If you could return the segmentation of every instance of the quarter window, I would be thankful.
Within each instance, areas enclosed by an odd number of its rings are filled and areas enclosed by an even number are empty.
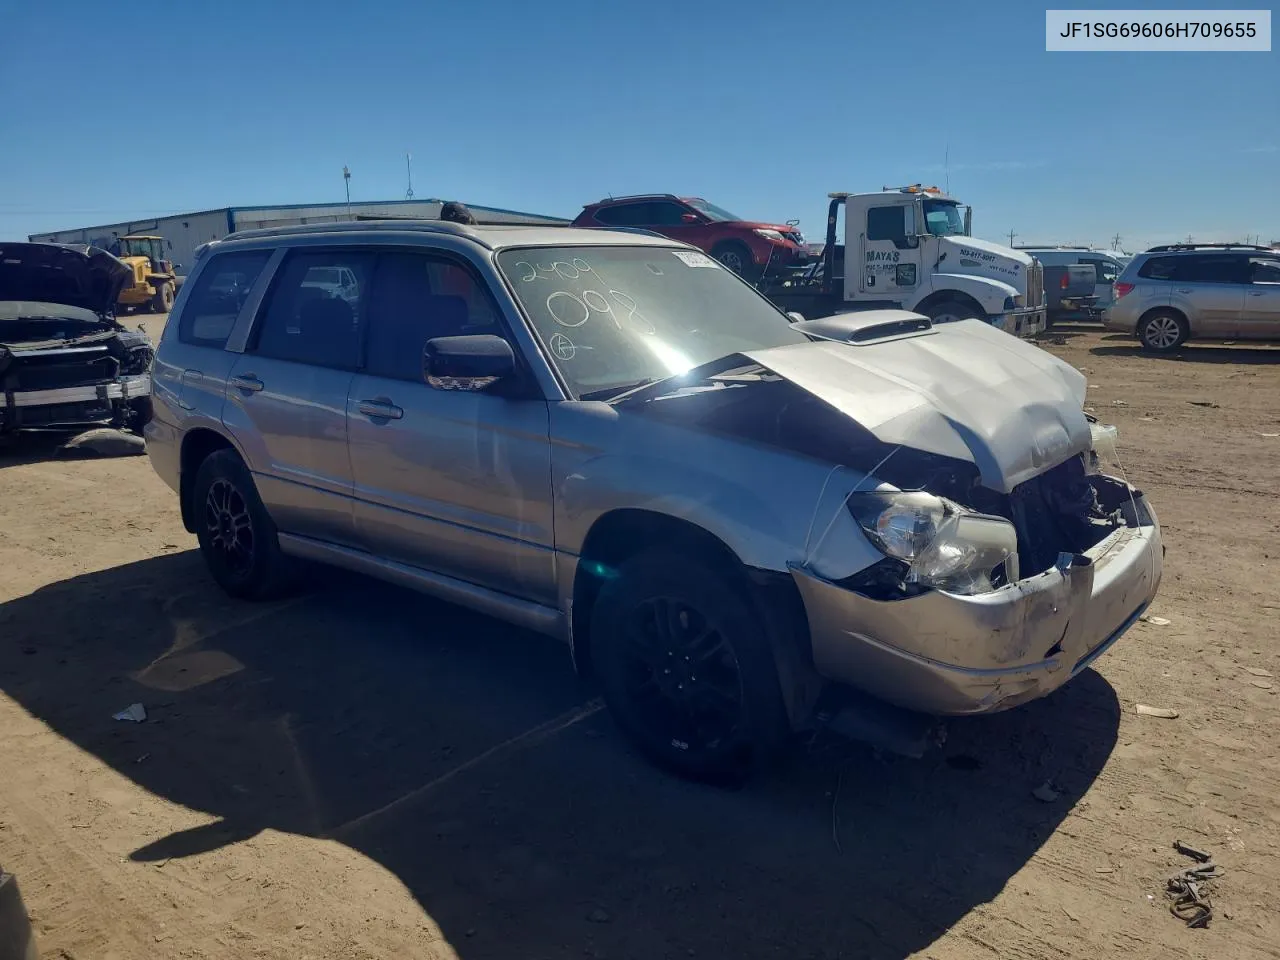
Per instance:
[[[201,273],[183,309],[179,323],[179,340],[184,343],[223,349],[251,289],[272,254],[268,249],[215,255]]]
[[[358,366],[361,329],[367,304],[367,282],[373,263],[373,254],[356,251],[306,251],[292,254],[285,262],[271,290],[259,328],[254,352],[264,356],[311,365],[341,369],[354,369]],[[355,286],[347,287],[340,282],[345,270],[355,278]]]
[[[1260,257],[1251,258],[1251,275],[1253,283],[1280,283],[1280,259],[1275,259]]]

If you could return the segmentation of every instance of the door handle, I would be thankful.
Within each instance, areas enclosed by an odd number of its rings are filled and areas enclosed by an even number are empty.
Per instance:
[[[360,413],[368,417],[376,419],[401,419],[404,413],[403,409],[384,399],[359,401],[357,406]]]
[[[1248,296],[1255,297],[1260,297],[1265,296],[1265,292],[1250,292]]]
[[[1190,294],[1194,292],[1192,288],[1178,288],[1176,292],[1184,294]]]
[[[248,392],[261,392],[264,388],[264,383],[253,374],[248,374],[244,375],[240,375],[230,378],[230,385],[240,390]]]

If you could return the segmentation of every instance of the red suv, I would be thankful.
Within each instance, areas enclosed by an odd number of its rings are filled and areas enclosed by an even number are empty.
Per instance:
[[[676,240],[701,248],[731,270],[750,280],[804,266],[812,260],[803,237],[795,226],[746,221],[700,198],[679,197],[669,194],[653,194],[606,199],[586,206],[573,222],[573,226],[602,228],[617,227],[644,228]]]

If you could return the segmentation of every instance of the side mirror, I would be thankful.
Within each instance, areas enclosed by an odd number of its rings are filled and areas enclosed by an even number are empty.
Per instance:
[[[696,213],[687,212],[681,215],[682,222],[689,224],[695,224],[700,222],[700,218]]]
[[[789,320],[794,323],[805,322],[806,319],[803,314],[795,311],[790,311],[785,314]]]
[[[437,390],[482,391],[515,371],[515,356],[509,343],[500,337],[492,335],[471,335],[436,338],[426,342],[423,353],[423,371],[426,382]]]

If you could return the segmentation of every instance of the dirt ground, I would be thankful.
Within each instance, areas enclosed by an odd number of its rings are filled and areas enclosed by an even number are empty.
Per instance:
[[[857,748],[810,751],[768,780],[735,793],[695,787],[655,772],[627,750],[557,644],[413,594],[345,576],[324,577],[300,598],[264,606],[228,601],[209,581],[171,495],[143,458],[67,461],[39,443],[0,455],[0,863],[19,876],[45,959],[108,960],[147,958],[669,958],[701,957],[852,958],[1247,958],[1280,956],[1280,857],[1280,503],[1280,349],[1195,345],[1174,359],[1144,357],[1130,341],[1075,329],[1047,347],[1087,372],[1096,413],[1119,426],[1122,464],[1158,509],[1168,548],[1164,586],[1150,613],[1168,624],[1140,623],[1092,669],[1047,700],[1004,715],[954,724],[942,753],[922,761],[885,761]],[[1167,912],[1162,878],[1186,863],[1170,846],[1176,838],[1212,851],[1225,868],[1209,930],[1190,930]],[[1177,720],[1135,715],[1136,702],[1176,709]],[[148,710],[142,725],[111,719],[134,701]],[[1061,794],[1051,803],[1031,796],[1048,779]]]

